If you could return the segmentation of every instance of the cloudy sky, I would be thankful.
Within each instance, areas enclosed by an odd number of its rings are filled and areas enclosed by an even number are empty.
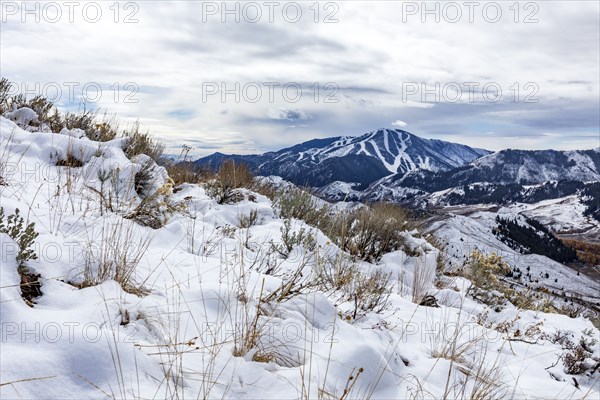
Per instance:
[[[124,122],[139,119],[144,126],[175,149],[184,143],[194,147],[196,156],[216,152],[252,153],[273,150],[317,137],[360,134],[382,127],[398,127],[427,138],[437,138],[495,150],[504,148],[545,149],[593,148],[599,146],[600,9],[597,1],[495,2],[472,5],[460,2],[405,2],[400,1],[304,2],[123,2],[29,3],[28,10],[21,9],[21,2],[1,1],[0,73],[22,89],[40,90],[66,109],[77,109],[83,103],[117,114]]]

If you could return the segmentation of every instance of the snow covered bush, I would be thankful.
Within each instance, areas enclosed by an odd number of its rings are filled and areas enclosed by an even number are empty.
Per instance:
[[[125,215],[125,218],[134,220],[142,225],[157,229],[161,227],[165,224],[169,214],[185,210],[185,204],[180,202],[175,202],[170,199],[173,192],[173,182],[168,175],[165,168],[157,165],[155,161],[150,157],[144,154],[140,154],[133,157],[131,160],[138,168],[134,176],[134,187],[135,191],[141,199],[140,203],[130,212]]]
[[[51,128],[55,128],[60,129],[59,125],[61,121],[60,116],[54,105],[51,101],[44,97],[38,95],[23,105],[30,108],[34,110],[37,115],[40,126],[45,125]]]
[[[247,214],[249,215],[240,215],[239,220],[239,227],[242,229],[247,229],[257,224],[258,220],[258,210],[252,210]]]
[[[26,224],[20,214],[19,209],[16,209],[14,214],[10,215],[5,222],[5,216],[4,209],[0,207],[0,246],[4,257],[8,256],[10,252],[9,247],[17,246],[13,249],[16,253],[17,270],[21,279],[20,283],[21,295],[23,299],[29,306],[33,306],[35,298],[42,295],[41,288],[40,275],[31,273],[25,265],[26,262],[39,259],[37,255],[32,247],[35,240],[39,235],[35,230],[35,223]],[[3,240],[2,235],[7,235],[15,243],[7,243]]]
[[[326,292],[331,291],[340,291],[346,287],[350,287],[358,272],[356,265],[352,264],[346,255],[341,253],[334,257],[322,257],[317,264],[314,269],[316,275],[315,279],[320,289]]]
[[[374,312],[378,313],[384,311],[389,305],[389,298],[391,293],[390,284],[391,273],[387,273],[380,270],[376,270],[367,274],[358,274],[356,277],[354,291],[354,306],[353,319],[356,319],[359,311],[368,312]]]
[[[172,201],[171,198],[173,188],[172,183],[166,183],[159,188],[152,194],[143,198],[137,207],[131,212],[126,214],[125,218],[133,220],[140,224],[157,230],[166,224],[168,215],[174,213],[184,211],[186,207],[185,203]]]
[[[72,112],[68,112],[63,116],[62,121],[62,126],[70,130],[79,129],[87,133],[92,131],[95,123],[96,115],[96,111],[90,110],[85,109],[81,111],[76,113]]]
[[[12,83],[5,78],[1,78],[0,81],[0,114],[16,122],[14,115],[14,111],[23,108],[29,108],[36,114],[36,122],[44,122],[49,117],[50,113],[54,107],[52,102],[40,95],[36,96],[29,100],[22,94],[11,94]]]
[[[32,109],[28,107],[23,107],[19,108],[15,105],[12,112],[4,112],[4,117],[14,122],[22,128],[26,128],[32,124],[39,124],[38,114]]]
[[[348,307],[345,307],[344,318],[348,320],[355,320],[369,312],[383,312],[388,306],[391,293],[391,274],[378,269],[371,271],[362,271],[345,255],[341,253],[335,256],[324,257],[319,260],[314,268],[316,287],[325,292],[331,294],[338,304],[347,303]]]
[[[582,334],[578,343],[576,344],[567,339],[564,344],[566,351],[562,357],[566,373],[572,375],[578,375],[590,371],[594,374],[600,367],[600,356],[594,354],[594,346],[598,343],[598,339],[594,337],[592,330],[586,330]]]

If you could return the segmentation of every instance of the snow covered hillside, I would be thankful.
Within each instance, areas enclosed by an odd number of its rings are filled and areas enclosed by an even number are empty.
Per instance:
[[[528,283],[533,287],[543,287],[555,290],[563,294],[580,296],[594,304],[600,305],[600,282],[591,279],[560,263],[538,254],[524,254],[502,242],[492,231],[499,225],[496,221],[497,217],[517,220],[524,225],[523,217],[517,211],[510,208],[502,208],[493,212],[485,210],[479,211],[474,210],[467,215],[452,214],[448,219],[444,219],[433,224],[430,229],[437,236],[443,239],[447,246],[447,253],[450,259],[449,264],[450,268],[455,268],[463,265],[471,252],[475,249],[488,253],[494,252],[503,256],[504,260],[513,267],[530,274],[532,278]]]
[[[0,116],[0,206],[4,212],[0,230],[0,322],[2,329],[0,360],[0,398],[5,399],[142,399],[192,398],[273,399],[597,399],[600,395],[600,332],[588,318],[514,307],[509,301],[494,307],[474,299],[469,276],[443,276],[441,272],[465,261],[465,248],[448,246],[451,259],[442,258],[433,238],[413,229],[401,233],[401,246],[368,262],[347,252],[367,239],[360,234],[349,238],[345,248],[318,228],[300,219],[281,217],[281,202],[243,188],[234,190],[231,203],[215,201],[208,184],[174,184],[166,170],[144,154],[127,157],[128,139],[119,138],[104,142],[90,141],[82,131],[41,132],[25,129]],[[462,238],[486,251],[501,251],[508,262],[516,254],[488,233],[491,216],[484,213],[473,218],[458,216],[439,226],[438,236],[460,242]],[[534,275],[547,272],[567,291],[576,290],[591,299],[598,293],[595,284],[540,257],[528,262]],[[39,292],[26,292],[34,281]],[[39,236],[27,232],[30,222]]]

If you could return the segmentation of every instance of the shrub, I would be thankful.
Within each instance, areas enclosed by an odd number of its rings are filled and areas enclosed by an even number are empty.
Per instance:
[[[134,190],[139,196],[143,198],[147,197],[152,193],[150,193],[155,186],[155,164],[152,159],[141,156],[144,158],[138,159],[141,164],[140,170],[135,174],[134,179]]]
[[[322,205],[320,201],[305,190],[296,188],[292,188],[277,193],[275,204],[278,208],[280,217],[285,218],[293,218],[302,220],[309,225],[317,227],[325,227],[328,221],[329,207]]]
[[[86,136],[91,140],[99,142],[106,142],[115,139],[118,135],[118,122],[115,116],[108,116],[105,111],[100,121],[95,120],[93,124],[86,131]]]
[[[267,179],[259,179],[254,182],[253,191],[262,195],[268,198],[274,202],[276,199],[279,193],[277,189],[275,184]]]
[[[258,220],[258,211],[256,210],[251,210],[249,214],[247,215],[241,215],[239,218],[239,227],[243,229],[246,229],[251,227],[257,224]]]
[[[94,126],[96,117],[96,111],[84,109],[77,113],[72,112],[68,112],[63,116],[62,123],[62,127],[65,127],[70,130],[76,129],[80,129],[86,132],[86,134],[93,131]]]
[[[162,167],[157,166],[151,158],[144,156],[136,157],[142,164],[141,170],[135,174],[134,181],[134,188],[137,194],[141,197],[141,201],[133,211],[124,217],[133,220],[142,225],[157,229],[161,228],[166,223],[168,214],[185,210],[186,206],[185,202],[174,202],[170,199],[173,192],[173,182],[169,177],[166,182],[156,189],[156,175]]]
[[[52,115],[58,115],[56,110],[54,108],[54,104],[50,101],[42,96],[38,95],[25,104],[24,106],[28,107],[32,109],[36,112],[38,116],[38,120],[43,123],[52,119]],[[54,113],[50,113],[54,110]]]
[[[577,375],[585,373],[591,370],[595,372],[600,366],[600,357],[594,357],[593,348],[598,340],[594,338],[592,330],[584,330],[579,342],[580,343],[575,344],[568,339],[563,341],[566,351],[562,357],[565,368],[565,372],[571,375]]]
[[[506,283],[500,281],[499,276],[510,276],[512,270],[509,264],[503,261],[502,257],[494,253],[486,256],[478,250],[474,250],[471,255],[465,269],[461,270],[461,274],[472,281],[472,286],[468,289],[468,293],[474,298],[487,305],[494,306],[498,309],[502,305],[509,301],[519,309],[524,309],[549,313],[555,313],[560,311],[554,304],[547,290],[540,289],[517,290],[512,288]]]
[[[49,121],[58,114],[52,102],[41,96],[37,96],[29,100],[24,95],[20,94],[10,96],[11,83],[3,78],[0,82],[0,114],[10,119],[15,118],[15,122],[19,121],[19,117],[5,113],[24,108],[32,109],[33,113],[30,112],[31,117],[21,121],[25,126],[22,127],[32,126],[37,127],[44,124],[48,125],[47,121]],[[49,113],[54,110],[52,115]]]
[[[0,78],[0,115],[1,115],[10,110],[9,105],[10,97],[10,93],[11,83],[5,78]]]
[[[354,319],[356,319],[358,310],[367,311],[381,312],[386,309],[389,304],[390,290],[390,273],[386,273],[380,270],[376,270],[376,271],[366,275],[358,276],[357,278],[355,290],[355,304]]]
[[[378,270],[368,273],[362,273],[344,254],[340,254],[335,257],[327,257],[321,260],[314,268],[316,286],[321,290],[337,296],[339,302],[353,302],[353,307],[346,315],[346,319],[357,319],[360,313],[371,312],[381,312],[388,307],[391,291],[390,280],[391,274]]]
[[[41,288],[40,275],[32,273],[23,265],[26,261],[39,259],[31,247],[39,234],[35,230],[35,223],[25,224],[23,219],[19,214],[19,210],[15,209],[15,214],[9,216],[5,222],[5,216],[4,209],[0,207],[0,232],[8,235],[15,241],[19,248],[16,260],[18,263],[18,272],[21,278],[21,296],[28,305],[32,307],[34,303],[34,299],[42,295]]]
[[[159,188],[153,195],[143,198],[139,205],[131,212],[125,215],[124,218],[133,220],[139,224],[154,229],[158,229],[164,226],[167,221],[167,215],[186,210],[186,204],[181,202],[175,202],[171,201],[170,196],[172,192],[172,184],[168,183]]]
[[[82,152],[79,154],[74,154],[72,144],[67,144],[66,152],[65,156],[62,156],[57,153],[55,154],[57,160],[55,165],[61,167],[76,168],[81,168],[84,164],[82,160],[83,156]]]
[[[34,249],[31,248],[35,240],[40,235],[35,230],[35,224],[33,223],[25,224],[24,220],[20,215],[19,209],[16,209],[14,214],[10,215],[5,221],[5,216],[4,209],[0,207],[0,233],[4,233],[11,237],[15,241],[19,248],[19,251],[16,258],[20,268],[23,267],[24,263],[30,260],[37,260],[38,258]]]
[[[189,158],[189,153],[193,148],[184,144],[179,156],[176,160],[165,160],[164,165],[171,179],[173,180],[175,185],[179,185],[185,183],[198,183],[202,181],[206,173],[202,168],[193,163]]]
[[[314,236],[307,232],[305,228],[301,228],[296,231],[292,231],[292,220],[286,219],[284,222],[284,226],[280,229],[282,236],[282,243],[272,246],[276,251],[284,257],[287,258],[294,248],[298,246],[305,246],[309,251],[313,251],[315,249],[316,243]]]
[[[267,304],[280,303],[288,300],[298,295],[309,292],[316,284],[305,274],[305,269],[309,262],[310,257],[305,256],[299,262],[294,270],[287,271],[282,274],[278,271],[278,267],[267,262],[265,273],[277,276],[282,279],[280,286],[267,295],[264,299]],[[260,269],[264,269],[263,265]]]
[[[345,288],[350,287],[355,278],[355,275],[358,274],[358,270],[355,265],[350,264],[344,254],[340,254],[335,257],[326,257],[320,260],[314,268],[315,274],[315,279],[319,287],[324,291],[340,291]]]
[[[190,162],[181,162],[177,163],[171,162],[167,162],[165,166],[167,170],[169,177],[173,180],[175,185],[179,185],[185,183],[196,183],[201,182],[204,178],[204,173],[196,168],[194,164]]]
[[[139,121],[133,124],[132,128],[123,132],[123,136],[128,139],[127,144],[124,150],[127,157],[130,159],[135,156],[140,154],[144,154],[152,158],[155,162],[160,163],[164,150],[164,144],[154,138],[147,132],[144,133],[140,132],[140,126]]]
[[[38,116],[38,121],[34,123],[35,127],[45,125],[50,131],[58,133],[63,127],[70,130],[80,129],[86,132],[86,136],[91,140],[102,142],[113,140],[118,136],[118,123],[114,116],[110,117],[105,113],[102,118],[98,119],[97,110],[89,110],[85,108],[78,112],[69,112],[61,115],[50,100],[41,96],[37,96],[29,100],[22,94],[11,95],[11,83],[3,77],[0,81],[0,115],[12,109],[26,107],[31,108]],[[130,158],[139,154],[146,154],[156,161],[160,160],[164,150],[164,145],[159,141],[152,138],[148,132],[144,133],[140,132],[140,125],[137,121],[130,129],[123,131],[121,135],[129,139],[125,151],[126,155]]]
[[[240,201],[240,196],[235,190],[241,188],[252,188],[254,176],[245,164],[239,164],[232,160],[227,160],[221,164],[220,168],[213,178],[204,184],[206,190],[208,195],[216,200],[220,204],[230,203]]]
[[[475,286],[482,289],[497,289],[499,285],[499,280],[497,276],[499,274],[505,275],[511,272],[511,269],[508,263],[504,262],[501,256],[494,253],[487,256],[477,250],[474,250],[471,255],[469,260],[468,269],[466,272],[466,276],[472,281]]]
[[[541,311],[547,313],[555,313],[561,311],[556,308],[552,300],[548,294],[540,291],[533,291],[529,290],[525,291],[519,291],[512,289],[503,288],[502,291],[505,297],[516,307],[520,309],[526,309],[536,311]]]
[[[404,230],[409,229],[410,225],[408,213],[400,207],[392,204],[376,204],[370,208],[364,207],[351,212],[341,213],[331,220],[328,229],[329,236],[333,238],[338,245],[353,256],[368,261],[377,261],[383,254],[403,248],[404,240],[400,233]]]

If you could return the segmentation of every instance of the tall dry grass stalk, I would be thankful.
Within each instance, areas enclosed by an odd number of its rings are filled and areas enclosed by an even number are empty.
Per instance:
[[[109,217],[103,219],[99,228],[93,228],[87,232],[91,234],[83,252],[83,276],[82,287],[94,286],[108,280],[113,280],[119,283],[126,292],[137,294],[144,294],[144,289],[136,281],[136,269],[147,252],[153,237],[151,233],[140,234],[136,231],[141,231],[134,222],[118,217],[113,218]]]

